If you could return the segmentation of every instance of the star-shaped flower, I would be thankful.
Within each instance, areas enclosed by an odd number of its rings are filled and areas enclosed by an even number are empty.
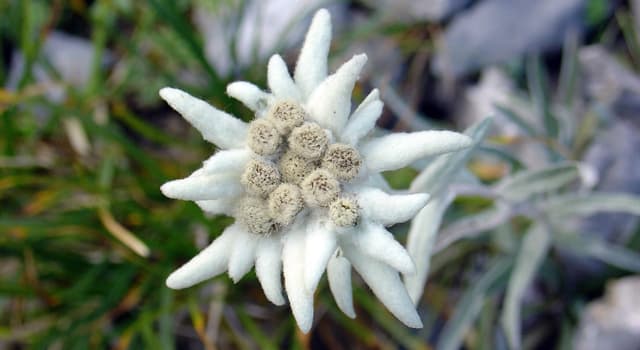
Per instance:
[[[205,249],[169,276],[167,286],[177,289],[185,288],[225,272],[236,282],[255,265],[257,275],[267,298],[276,305],[283,304],[281,272],[291,309],[301,330],[306,332],[311,328],[313,317],[313,294],[326,268],[330,288],[340,309],[350,317],[355,317],[351,286],[351,264],[390,311],[407,326],[420,328],[422,323],[398,274],[413,274],[414,264],[407,252],[384,227],[408,220],[427,204],[428,194],[389,194],[389,189],[380,172],[404,167],[416,160],[462,149],[472,144],[468,136],[448,131],[427,131],[389,135],[377,138],[369,138],[383,107],[377,90],[373,90],[351,114],[351,92],[367,58],[365,54],[355,56],[327,77],[327,58],[331,36],[330,14],[324,8],[316,13],[307,35],[292,78],[281,56],[273,55],[268,64],[268,93],[247,82],[234,82],[228,86],[227,93],[242,102],[255,113],[256,118],[248,124],[177,89],[165,88],[160,91],[160,96],[202,133],[205,139],[221,148],[189,177],[164,184],[161,189],[167,197],[194,201],[207,213],[232,215],[237,220]]]

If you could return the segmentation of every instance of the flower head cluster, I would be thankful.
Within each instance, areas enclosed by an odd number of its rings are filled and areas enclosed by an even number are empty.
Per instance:
[[[300,328],[305,332],[310,329],[313,319],[313,295],[320,279],[326,269],[331,290],[340,309],[351,317],[355,317],[351,293],[351,265],[355,268],[376,295],[399,320],[411,327],[421,327],[421,322],[398,274],[413,274],[414,265],[407,252],[384,227],[411,219],[424,206],[429,198],[427,194],[392,194],[379,172],[403,167],[418,159],[458,150],[469,146],[471,142],[467,136],[447,131],[428,131],[406,134],[394,134],[378,138],[369,138],[383,107],[377,90],[372,91],[351,113],[351,92],[366,61],[366,55],[357,55],[327,77],[327,59],[331,34],[330,15],[325,9],[316,13],[307,35],[292,78],[281,56],[273,55],[268,64],[269,93],[248,82],[234,82],[227,87],[227,93],[242,102],[255,113],[255,119],[247,124],[177,89],[163,88],[159,94],[211,142],[221,149],[189,177],[164,184],[161,189],[167,197],[194,201],[207,213],[232,215],[237,220],[205,249],[168,277],[167,285],[172,288],[185,288],[226,271],[236,282],[255,265],[256,273],[267,298],[276,305],[283,304],[281,272],[291,308]]]

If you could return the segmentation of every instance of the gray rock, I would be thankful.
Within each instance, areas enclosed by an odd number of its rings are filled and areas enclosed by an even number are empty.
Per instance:
[[[638,350],[640,342],[640,292],[640,276],[633,276],[614,281],[608,285],[606,293],[603,299],[592,302],[587,306],[582,316],[578,330],[574,338],[574,350],[596,350],[605,349],[628,350]]]
[[[629,193],[640,194],[640,147],[640,131],[628,120],[619,120],[609,129],[597,136],[595,140],[588,150],[584,160],[598,171],[599,182],[596,188],[600,192]],[[628,214],[616,213],[601,213],[586,218],[582,224],[582,231],[592,233],[603,239],[624,242],[629,236],[638,222],[638,218]]]
[[[610,53],[602,45],[595,45],[580,49],[578,56],[582,75],[584,92],[588,98],[596,102],[601,106],[607,108],[610,113],[616,116],[624,119],[635,120],[636,124],[640,125],[640,121],[637,115],[640,105],[640,78],[631,70],[623,65]]]
[[[521,54],[539,52],[561,46],[566,35],[572,31],[579,31],[583,28],[582,15],[586,1],[582,0],[487,0],[479,3],[468,11],[457,16],[446,30],[441,41],[441,49],[435,58],[434,69],[437,74],[456,77],[466,74],[488,65],[504,62]]]
[[[451,15],[468,4],[471,0],[365,0],[364,2],[381,13],[386,20],[399,21],[439,21]]]

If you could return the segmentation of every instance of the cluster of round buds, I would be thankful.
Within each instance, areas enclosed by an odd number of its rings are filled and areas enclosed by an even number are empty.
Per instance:
[[[359,207],[356,201],[342,192],[341,182],[352,180],[358,176],[362,163],[360,155],[354,147],[340,143],[331,143],[332,138],[329,132],[316,123],[311,121],[303,107],[298,103],[291,101],[280,101],[273,104],[265,117],[252,121],[248,129],[247,145],[257,156],[246,164],[241,180],[247,194],[238,204],[238,219],[251,232],[257,234],[272,234],[291,224],[300,211],[306,206],[313,209],[326,210],[328,216],[336,226],[352,226],[357,224],[359,216]]]

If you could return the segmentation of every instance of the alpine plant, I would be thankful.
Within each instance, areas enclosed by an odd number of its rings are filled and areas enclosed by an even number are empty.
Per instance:
[[[273,55],[267,64],[268,92],[248,82],[234,82],[228,85],[226,93],[241,102],[255,114],[254,121],[246,123],[180,90],[168,87],[160,90],[160,96],[198,130],[206,140],[216,145],[218,150],[188,177],[163,184],[161,191],[169,198],[194,201],[206,213],[230,215],[236,220],[206,248],[168,277],[166,286],[176,289],[186,288],[227,271],[235,283],[255,266],[257,276],[267,299],[277,305],[283,305],[282,274],[287,298],[297,324],[303,332],[309,332],[313,321],[313,295],[326,269],[330,289],[339,308],[350,317],[356,317],[352,299],[351,272],[352,266],[392,314],[409,327],[420,328],[422,323],[399,275],[414,273],[414,263],[405,249],[385,227],[410,220],[428,201],[430,195],[423,193],[392,193],[380,172],[404,167],[417,160],[463,149],[472,144],[468,136],[448,131],[427,131],[391,134],[380,137],[370,136],[383,107],[378,90],[374,90],[352,111],[351,92],[367,59],[365,54],[355,55],[330,76],[327,72],[327,61],[331,37],[330,13],[322,8],[315,15],[308,31],[292,77],[280,55]]]

